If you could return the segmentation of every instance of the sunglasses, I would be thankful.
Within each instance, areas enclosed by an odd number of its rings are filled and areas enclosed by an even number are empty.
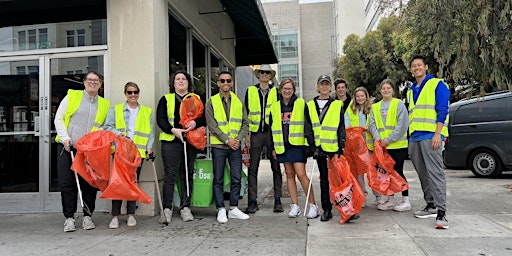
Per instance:
[[[271,74],[271,71],[257,71],[261,74]]]
[[[130,95],[134,94],[137,95],[139,94],[139,90],[135,90],[137,91],[126,91],[127,94]]]
[[[218,81],[221,83],[231,83],[232,81],[232,79],[219,79]]]

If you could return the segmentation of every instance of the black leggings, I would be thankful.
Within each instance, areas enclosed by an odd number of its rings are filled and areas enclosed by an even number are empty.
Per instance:
[[[407,181],[403,171],[404,163],[405,160],[408,154],[408,149],[406,148],[400,148],[398,149],[387,149],[387,150],[395,162],[394,168],[398,173],[401,177],[402,177]],[[403,192],[402,190],[402,196],[408,196],[408,190],[404,190]]]

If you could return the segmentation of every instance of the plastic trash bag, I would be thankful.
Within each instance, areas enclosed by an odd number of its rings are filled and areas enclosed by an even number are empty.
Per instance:
[[[387,196],[395,194],[405,190],[408,190],[409,188],[407,181],[403,178],[394,170],[394,166],[395,162],[389,154],[383,147],[381,142],[375,142],[375,149],[370,161],[370,166],[369,170],[367,174],[368,185],[374,190],[380,194]]]
[[[329,193],[331,202],[335,208],[341,213],[340,224],[342,224],[351,218],[350,217],[360,212],[365,200],[364,194],[357,181],[350,171],[349,165],[344,156],[336,155],[328,161],[328,176],[330,187],[330,193]]]
[[[101,130],[89,133],[78,140],[75,145],[77,152],[75,159],[71,167],[71,169],[78,173],[83,178],[92,186],[99,189],[100,191],[104,191],[108,185],[110,175],[111,149],[112,144],[116,137],[113,132]]]
[[[346,129],[346,141],[344,151],[344,155],[346,159],[350,166],[351,171],[354,176],[358,176],[367,172],[369,165],[371,157],[367,146],[365,138],[363,136],[363,132],[367,130],[366,128],[362,127],[350,127]]]
[[[115,200],[121,200],[138,201],[142,203],[148,204],[152,202],[151,198],[138,186],[137,181],[136,169],[140,166],[142,159],[136,146],[131,139],[122,136],[117,136],[115,143],[116,145],[111,177],[110,178],[110,183],[108,186],[103,192],[100,197]]]
[[[202,116],[204,108],[204,106],[200,98],[197,94],[190,93],[185,97],[181,103],[180,108],[180,124],[185,128],[189,122],[194,120]],[[187,141],[191,144],[198,149],[203,150],[206,146],[206,127],[199,127],[199,128],[189,131],[186,134]]]

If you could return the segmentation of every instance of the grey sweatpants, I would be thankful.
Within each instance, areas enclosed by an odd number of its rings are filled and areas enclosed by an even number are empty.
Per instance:
[[[409,142],[409,155],[414,166],[418,174],[421,185],[424,195],[424,199],[427,204],[432,204],[440,210],[446,211],[446,180],[444,172],[444,167],[442,157],[442,147],[435,152],[432,148],[432,140],[430,139],[414,142]]]

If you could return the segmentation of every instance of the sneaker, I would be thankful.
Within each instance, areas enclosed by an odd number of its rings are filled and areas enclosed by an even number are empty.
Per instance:
[[[167,208],[165,208],[164,211],[165,221],[168,223],[170,223],[172,219],[172,215],[173,213],[171,209]]]
[[[233,207],[235,208],[230,209],[228,213],[228,217],[230,218],[246,220],[250,218],[249,215],[246,214],[241,211],[240,211],[238,207]]]
[[[402,211],[407,211],[411,210],[411,206],[409,197],[404,197],[400,203],[396,205],[393,209],[395,211],[404,212]]]
[[[194,217],[192,213],[191,212],[190,208],[186,207],[183,207],[180,211],[180,215],[183,221],[186,222],[193,221],[194,219]]]
[[[446,219],[446,215],[438,215],[436,219],[436,229],[449,229],[448,220]]]
[[[282,204],[280,200],[275,200],[274,207],[273,213],[274,212],[283,212],[284,210]]]
[[[324,210],[324,211],[321,217],[320,221],[324,222],[329,220],[333,217],[332,214],[331,210]]]
[[[257,201],[250,201],[248,206],[245,211],[245,213],[255,213],[259,210],[258,206]]]
[[[83,229],[86,230],[90,230],[95,228],[95,224],[93,222],[91,217],[89,216],[85,216],[83,220]]]
[[[313,219],[318,217],[318,209],[316,205],[310,203],[310,206],[309,211],[306,217],[309,219]]]
[[[376,204],[377,206],[383,204],[387,201],[387,198],[385,196],[379,195],[377,196],[376,197]]]
[[[76,231],[75,223],[75,219],[73,218],[67,218],[64,223],[64,232],[71,232]]]
[[[115,229],[119,228],[119,222],[118,218],[112,218],[111,223],[110,221],[109,228],[111,229]]]
[[[347,222],[361,218],[360,217],[360,215],[356,213],[357,214],[352,215],[347,221]]]
[[[129,216],[128,217],[127,222],[127,226],[132,227],[136,226],[137,222],[135,218],[133,218],[135,217],[131,215]]]
[[[417,218],[423,218],[436,217],[437,215],[437,208],[427,205],[421,210],[414,212],[414,216]]]
[[[377,205],[377,209],[385,211],[386,210],[390,210],[394,209],[395,205],[396,205],[395,200],[393,196],[389,196],[387,201],[383,204],[379,204]]]
[[[219,208],[218,211],[217,217],[217,221],[220,223],[226,223],[228,220],[226,215],[226,211],[225,208]]]
[[[288,216],[291,218],[295,218],[298,217],[301,212],[300,213],[300,209],[298,205],[297,204],[293,204],[289,206],[291,206],[291,209],[289,213],[288,212]]]

